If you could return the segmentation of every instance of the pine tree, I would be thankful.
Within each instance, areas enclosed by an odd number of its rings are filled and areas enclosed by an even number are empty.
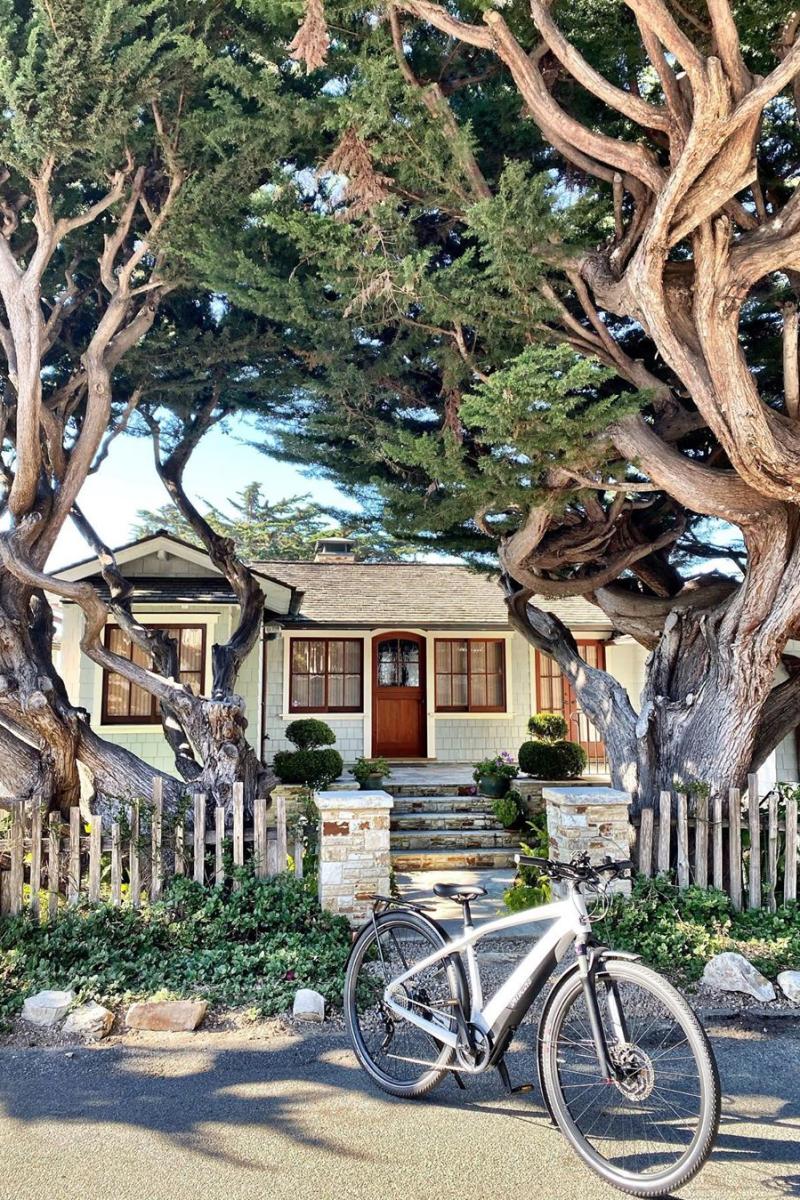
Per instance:
[[[282,452],[345,484],[380,511],[386,528],[489,564],[498,552],[513,622],[533,644],[556,659],[608,746],[615,780],[648,802],[677,777],[703,779],[716,791],[740,782],[797,722],[800,674],[786,647],[800,625],[798,303],[800,206],[793,173],[797,162],[800,53],[797,15],[789,5],[593,0],[445,6],[425,0],[395,0],[380,19],[329,0],[326,21],[337,37],[309,63],[322,88],[329,145],[302,165],[296,192],[262,198],[250,232],[254,282],[245,301],[258,309],[282,293],[313,348],[302,417],[280,431]],[[609,675],[584,664],[568,631],[540,602],[583,595],[652,653],[638,707]],[[269,246],[293,244],[291,280],[269,269]]]

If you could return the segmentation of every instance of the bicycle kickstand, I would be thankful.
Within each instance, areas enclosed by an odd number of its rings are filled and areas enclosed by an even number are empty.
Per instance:
[[[534,1084],[529,1082],[520,1084],[515,1086],[511,1083],[507,1065],[503,1057],[497,1062],[497,1068],[504,1086],[507,1091],[511,1094],[521,1094],[530,1092],[534,1090]]]

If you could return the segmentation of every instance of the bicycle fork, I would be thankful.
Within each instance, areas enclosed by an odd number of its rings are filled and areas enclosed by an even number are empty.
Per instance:
[[[576,953],[579,973],[581,978],[591,1033],[600,1068],[607,1082],[619,1081],[623,1074],[620,1068],[611,1061],[598,1003],[595,976],[596,965],[594,956],[584,942],[576,944]],[[618,992],[615,985],[611,983],[608,988],[608,1003],[610,1020],[619,1044],[628,1041],[628,1036]]]

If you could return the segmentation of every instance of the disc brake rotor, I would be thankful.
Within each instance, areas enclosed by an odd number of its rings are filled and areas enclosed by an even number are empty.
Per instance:
[[[609,1054],[612,1065],[621,1071],[621,1078],[615,1078],[614,1082],[619,1091],[628,1099],[636,1103],[641,1103],[650,1096],[655,1085],[655,1069],[649,1056],[637,1045],[627,1043],[610,1048]]]

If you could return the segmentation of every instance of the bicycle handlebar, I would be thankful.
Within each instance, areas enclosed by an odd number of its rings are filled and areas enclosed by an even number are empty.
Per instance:
[[[611,877],[618,877],[635,869],[635,864],[630,860],[613,861],[609,859],[600,864],[592,864],[587,854],[582,855],[567,863],[529,855],[515,854],[516,865],[534,867],[555,880],[572,880],[580,882],[600,881],[601,874],[607,874]]]

